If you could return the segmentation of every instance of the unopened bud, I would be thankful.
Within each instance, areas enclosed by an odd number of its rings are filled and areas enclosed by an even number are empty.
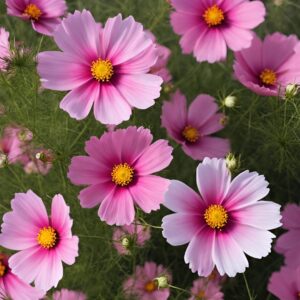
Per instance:
[[[284,0],[273,0],[274,5],[277,6],[281,6],[284,2]]]
[[[161,276],[154,279],[154,280],[156,283],[158,288],[167,288],[169,287],[169,283],[168,276],[164,275]]]
[[[236,104],[237,100],[237,97],[230,95],[231,96],[227,96],[224,100],[223,102],[225,106],[229,108],[233,108]]]
[[[51,163],[53,160],[54,159],[53,154],[51,150],[43,150],[38,152],[37,152],[35,156],[36,158],[37,159],[45,163]]]
[[[229,117],[225,115],[221,117],[219,121],[221,125],[226,126],[227,125],[229,121]]]
[[[236,156],[232,153],[230,153],[226,156],[225,160],[227,167],[231,172],[235,170],[239,167],[239,159],[235,157]]]
[[[0,153],[0,168],[2,168],[6,166],[7,162],[7,155],[3,154],[5,153]]]
[[[285,91],[285,97],[286,99],[290,99],[296,96],[299,90],[299,86],[295,84],[288,84]]]
[[[163,90],[166,94],[171,93],[174,89],[174,85],[171,83],[166,83],[165,85],[164,83]]]
[[[121,241],[122,246],[127,249],[128,249],[130,245],[130,241],[127,237],[123,237]]]

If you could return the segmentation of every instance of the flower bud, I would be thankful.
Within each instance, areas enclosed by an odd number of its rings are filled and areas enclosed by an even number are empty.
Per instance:
[[[233,108],[235,106],[237,101],[237,97],[230,95],[226,97],[223,102],[225,106],[229,108]]]
[[[162,275],[162,276],[155,278],[154,280],[157,285],[158,289],[161,288],[168,288],[169,286],[169,281],[167,276],[166,275]]]
[[[299,88],[300,87],[296,84],[288,84],[285,91],[285,97],[286,99],[290,99],[294,97],[298,94]]]
[[[274,5],[277,6],[281,6],[284,2],[284,0],[273,0]]]
[[[128,237],[123,237],[121,240],[121,242],[122,246],[126,249],[128,249],[130,245],[130,241]]]
[[[230,152],[226,157],[225,160],[227,167],[231,172],[237,169],[238,168],[240,163],[239,164],[239,159],[235,157],[235,155],[234,154]]]
[[[7,155],[3,153],[0,153],[0,168],[1,168],[5,167],[8,161],[7,159]]]

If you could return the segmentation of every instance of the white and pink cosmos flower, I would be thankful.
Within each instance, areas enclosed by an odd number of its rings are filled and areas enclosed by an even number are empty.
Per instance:
[[[197,184],[200,195],[180,181],[173,180],[165,197],[164,205],[175,213],[163,218],[163,235],[171,245],[176,246],[189,243],[184,258],[192,272],[198,272],[199,276],[209,276],[215,266],[221,275],[226,274],[231,277],[243,272],[248,266],[248,261],[245,254],[255,258],[262,258],[270,254],[272,239],[276,236],[268,230],[281,226],[280,205],[269,201],[261,201],[269,192],[268,183],[263,176],[255,172],[244,171],[232,180],[230,171],[228,170],[224,159],[206,158],[199,165],[197,169]]]
[[[93,107],[94,115],[97,120],[104,124],[113,124],[117,125],[130,118],[133,108],[146,109],[155,104],[154,100],[160,96],[161,85],[163,81],[161,77],[149,73],[151,68],[156,62],[158,57],[154,42],[148,37],[141,24],[137,22],[131,16],[123,20],[121,15],[108,19],[103,29],[94,19],[89,11],[83,10],[83,12],[77,11],[73,14],[69,14],[58,27],[54,34],[54,39],[61,51],[50,51],[39,53],[38,58],[38,72],[41,78],[42,86],[48,89],[62,91],[70,91],[64,98],[60,104],[60,108],[68,112],[71,117],[80,120],[86,118]]]
[[[34,30],[42,34],[46,35],[51,36],[61,21],[61,17],[66,13],[67,7],[65,0],[6,0],[7,10],[8,15],[15,16],[20,18],[25,21],[30,21]]]
[[[7,61],[10,57],[11,56],[10,51],[9,36],[9,32],[8,32],[4,29],[6,28],[0,27],[0,72],[3,71],[5,71],[7,67]]]
[[[51,217],[48,217],[46,209],[42,200],[30,190],[26,193],[17,193],[11,203],[12,211],[3,215],[3,223],[1,226],[0,245],[9,249],[20,251],[9,258],[9,266],[14,274],[21,278],[28,283],[34,282],[36,288],[46,291],[56,286],[63,276],[63,262],[69,265],[75,264],[75,259],[78,255],[78,246],[79,240],[77,236],[73,236],[71,230],[73,222],[70,216],[70,210],[61,195],[57,195],[52,199]]]
[[[83,293],[78,291],[74,291],[66,289],[61,289],[63,290],[57,291],[53,294],[53,300],[86,300],[87,298],[87,296]]]

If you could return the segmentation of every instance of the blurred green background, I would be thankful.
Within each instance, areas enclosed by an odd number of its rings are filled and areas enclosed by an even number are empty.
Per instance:
[[[78,289],[88,294],[89,299],[122,299],[122,282],[133,271],[135,264],[142,264],[146,261],[154,261],[162,264],[170,269],[173,275],[173,284],[182,288],[189,289],[197,276],[190,271],[183,261],[183,257],[186,246],[170,247],[163,238],[159,229],[153,229],[151,240],[144,249],[137,249],[132,256],[120,257],[111,245],[112,228],[99,220],[96,209],[82,209],[77,199],[80,188],[72,185],[66,176],[71,157],[84,153],[84,143],[93,135],[100,136],[106,128],[96,121],[92,114],[86,119],[79,122],[70,118],[65,112],[59,109],[59,103],[65,93],[50,91],[40,91],[34,62],[30,59],[15,60],[9,73],[0,75],[0,103],[6,107],[6,114],[0,117],[0,131],[8,124],[14,123],[27,127],[33,132],[35,144],[52,150],[56,157],[53,168],[47,176],[25,174],[21,166],[12,165],[0,170],[0,215],[10,210],[10,202],[15,192],[24,192],[31,189],[43,198],[45,202],[49,205],[54,194],[61,193],[71,207],[71,213],[74,220],[74,233],[80,237],[80,255],[75,265],[64,268],[64,277],[58,288]],[[233,152],[237,155],[241,155],[241,170],[248,169],[264,174],[270,183],[271,192],[267,198],[280,203],[299,202],[300,182],[300,98],[287,101],[270,98],[259,97],[242,87],[232,76],[232,52],[226,62],[210,65],[206,63],[198,64],[192,56],[182,55],[178,42],[180,38],[174,34],[169,23],[170,5],[164,0],[68,0],[69,11],[87,9],[91,11],[97,21],[105,22],[106,19],[120,13],[124,16],[131,15],[157,36],[158,42],[170,48],[172,53],[169,65],[173,78],[174,88],[179,88],[191,102],[199,93],[207,93],[217,98],[220,104],[226,95],[232,94],[238,97],[238,105],[232,109],[222,109],[229,118],[228,126],[220,135],[230,138]],[[272,0],[265,1],[268,13],[266,21],[257,31],[261,36],[278,31],[288,34],[300,34],[300,5],[295,1],[284,1],[283,6],[275,6]],[[10,32],[11,41],[18,41],[31,50],[31,59],[39,49],[44,50],[57,49],[51,38],[41,36],[32,30],[31,25],[16,18],[7,16],[5,4],[1,0],[0,7],[0,24]],[[250,267],[246,273],[252,294],[256,300],[276,299],[267,293],[266,287],[270,274],[282,265],[282,258],[273,252],[267,258],[260,260],[249,259]],[[161,97],[153,107],[145,111],[136,110],[129,122],[123,123],[122,127],[133,124],[150,128],[156,139],[161,138],[168,138],[165,131],[160,124],[160,118],[162,102],[169,98],[169,93],[163,92]],[[195,170],[198,163],[185,155],[175,142],[169,141],[175,147],[173,163],[160,175],[181,180],[195,188]],[[236,278],[228,279],[223,288],[226,300],[243,300],[248,298],[243,276],[239,274]],[[159,226],[163,216],[169,212],[163,207],[159,212],[144,216],[148,223]],[[187,299],[186,294],[173,290],[170,299]]]

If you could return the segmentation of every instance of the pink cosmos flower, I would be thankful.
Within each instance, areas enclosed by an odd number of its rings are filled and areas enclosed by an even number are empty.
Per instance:
[[[164,195],[169,185],[169,180],[163,178],[152,174],[166,168],[172,160],[172,149],[165,140],[159,140],[151,144],[153,137],[150,130],[139,127],[129,127],[126,129],[117,129],[116,131],[104,133],[100,138],[92,137],[86,144],[85,150],[89,156],[79,156],[73,157],[69,169],[68,176],[72,183],[78,185],[90,185],[79,193],[79,199],[82,207],[86,208],[90,208],[100,204],[98,214],[101,220],[105,221],[110,225],[128,225],[132,223],[135,217],[134,204],[140,207],[144,212],[149,213],[153,210],[159,209],[160,205],[163,201]]]
[[[245,86],[257,94],[265,96],[273,96],[284,95],[285,89],[288,84],[300,84],[300,50],[298,38],[294,35],[286,36],[280,33],[275,33],[271,35],[267,35],[263,42],[255,35],[250,48],[240,51],[235,53],[234,72],[235,77]]]
[[[157,59],[157,55],[153,41],[147,37],[142,25],[130,17],[123,20],[121,15],[108,19],[103,29],[94,19],[89,11],[84,10],[82,13],[77,11],[72,15],[68,15],[54,33],[54,39],[62,52],[55,51],[43,52],[38,55],[38,71],[41,77],[43,87],[54,90],[65,91],[70,91],[61,102],[60,107],[72,117],[78,120],[84,119],[89,113],[93,105],[95,118],[102,123],[117,125],[130,118],[133,106],[143,110],[155,104],[154,100],[160,96],[162,80],[159,76],[148,74]]]
[[[158,265],[153,262],[146,262],[144,266],[136,266],[135,273],[124,282],[123,287],[124,292],[125,296],[129,298],[133,296],[137,297],[137,299],[142,300],[165,300],[169,298],[170,292],[169,288],[158,289],[158,286],[156,280],[154,279],[160,276],[167,276],[170,283],[171,279],[171,276],[167,269],[165,269],[162,265]]]
[[[6,0],[7,12],[9,15],[18,17],[26,21],[31,21],[32,26],[34,30],[42,34],[51,36],[58,25],[60,24],[61,20],[60,18],[66,13],[67,7],[65,0]]]
[[[300,266],[300,257],[299,253],[300,249],[300,242],[299,238],[300,234],[300,225],[299,221],[300,217],[300,206],[293,204],[287,204],[282,214],[282,219],[283,227],[289,231],[280,236],[277,240],[275,250],[279,253],[283,254],[285,257],[285,263],[291,267]]]
[[[14,300],[39,300],[44,296],[44,292],[37,289],[26,283],[14,274],[11,271],[8,264],[8,258],[6,255],[0,254],[0,299],[6,299],[8,298]]]
[[[171,102],[164,102],[161,116],[162,126],[166,128],[168,133],[177,143],[181,144],[184,152],[189,156],[196,160],[203,160],[204,157],[216,157],[220,158],[225,156],[230,150],[229,140],[217,137],[211,137],[210,135],[219,131],[224,128],[221,121],[224,117],[222,113],[217,113],[218,109],[218,105],[215,103],[215,99],[208,95],[203,94],[198,96],[192,103],[188,110],[185,96],[180,93],[178,90],[171,98]]]
[[[282,267],[280,271],[281,272],[277,272],[273,273],[270,279],[268,287],[268,290],[277,297],[281,300],[298,300],[300,296],[300,267],[297,269],[285,267]]]
[[[63,289],[60,291],[56,291],[53,295],[53,300],[86,300],[87,298],[87,297],[84,293],[76,291],[66,290],[68,289]]]
[[[131,253],[130,248],[133,246],[137,246],[141,247],[144,246],[145,242],[149,240],[150,238],[150,229],[151,228],[140,225],[131,224],[129,225],[125,225],[121,227],[118,227],[114,229],[113,238],[113,244],[118,253],[122,255],[127,255]],[[124,244],[124,237],[126,240],[126,244]]]
[[[266,10],[264,4],[260,1],[238,0],[170,0],[176,11],[171,14],[171,22],[173,29],[177,34],[182,36],[180,43],[183,53],[193,53],[196,58],[199,62],[207,61],[212,63],[226,59],[227,53],[227,47],[234,51],[238,51],[250,47],[253,36],[252,30],[264,21]]]
[[[158,58],[155,64],[151,67],[150,72],[152,74],[160,76],[163,80],[165,84],[171,81],[172,77],[167,67],[168,62],[171,55],[171,50],[168,48],[162,45],[157,43],[156,37],[149,31],[146,32],[146,33],[156,45],[157,52],[158,56]]]
[[[254,172],[244,171],[232,180],[224,159],[207,158],[197,167],[197,185],[201,196],[183,183],[173,180],[165,197],[164,205],[176,213],[163,217],[163,236],[167,239],[168,243],[175,246],[189,243],[184,257],[185,261],[193,272],[198,271],[199,276],[208,276],[215,266],[220,274],[232,277],[239,273],[244,272],[248,264],[245,254],[255,258],[261,258],[267,256],[271,249],[272,240],[275,236],[268,230],[280,227],[280,205],[269,201],[258,201],[267,195],[269,191],[265,177]]]
[[[9,32],[8,32],[2,27],[0,27],[0,71],[5,71],[7,67],[7,60],[10,56],[10,51],[9,36]]]
[[[3,217],[2,232],[0,236],[0,245],[9,249],[20,251],[9,258],[9,265],[13,273],[22,278],[25,282],[30,283],[34,281],[36,287],[44,291],[57,286],[63,275],[63,262],[69,265],[73,265],[78,254],[78,245],[79,241],[77,236],[72,236],[71,228],[73,222],[69,215],[70,211],[61,195],[57,195],[52,199],[51,217],[48,217],[46,209],[41,199],[30,190],[26,193],[17,193],[11,203],[12,212],[5,213]]]
[[[216,283],[212,281],[208,281],[207,279],[203,278],[199,278],[193,282],[193,286],[191,289],[191,294],[194,295],[188,299],[191,300],[200,300],[198,299],[205,300],[222,300],[224,299],[224,295],[221,291],[221,287]]]
[[[30,156],[29,154],[30,160],[24,165],[24,169],[25,173],[29,174],[33,174],[34,173],[44,175],[44,176],[48,174],[52,168],[53,164],[52,165],[53,159],[53,154],[51,150],[45,149],[33,149],[35,150],[30,150]]]

